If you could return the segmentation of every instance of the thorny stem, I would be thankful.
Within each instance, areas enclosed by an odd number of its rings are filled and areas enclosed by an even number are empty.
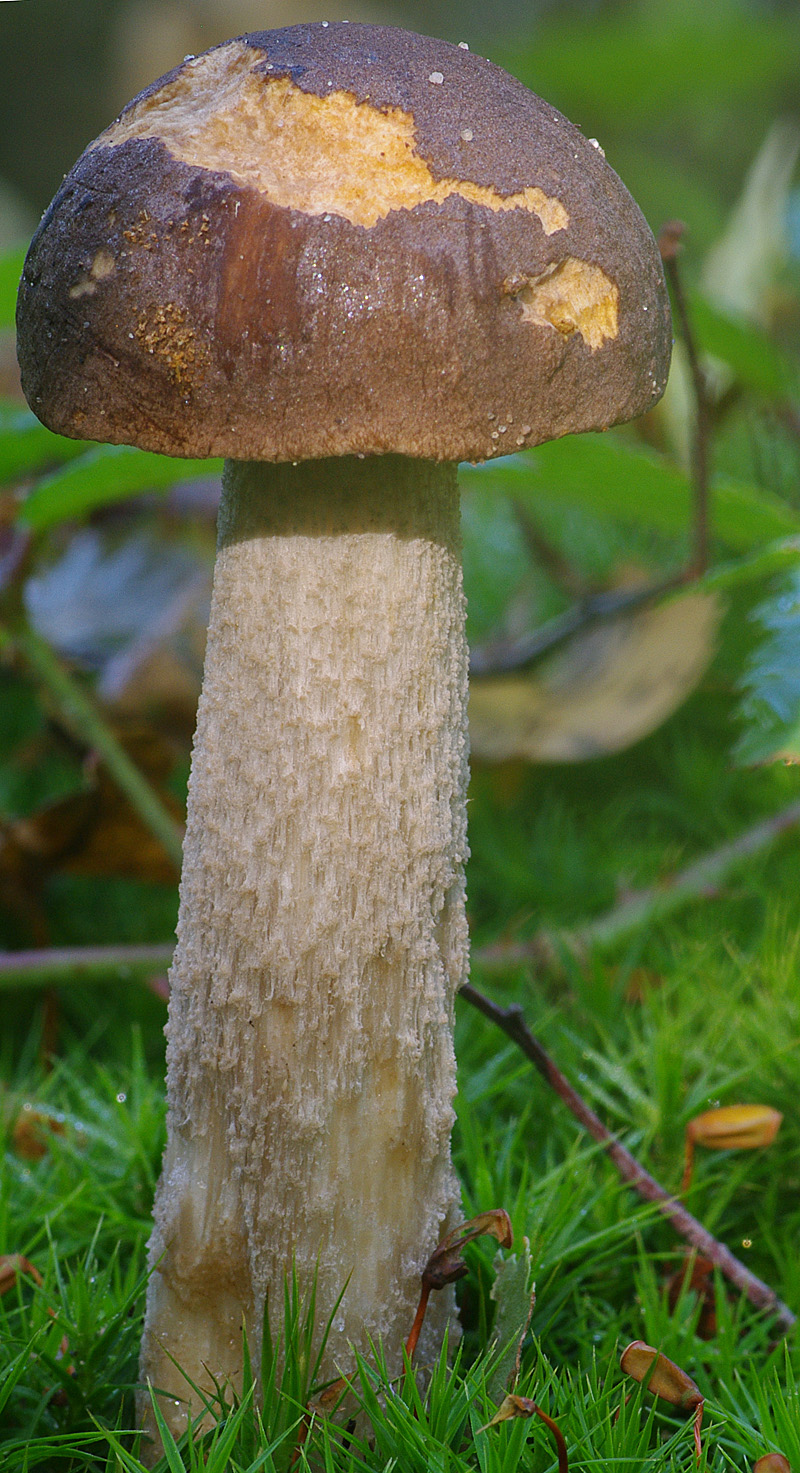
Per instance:
[[[709,451],[711,428],[711,407],[705,375],[700,360],[692,327],[678,261],[685,226],[680,221],[667,221],[658,236],[658,244],[674,304],[679,327],[686,351],[694,390],[696,415],[693,451],[694,519],[693,556],[688,572],[688,579],[699,576],[707,570],[709,559]]]
[[[773,1313],[782,1332],[787,1332],[796,1324],[796,1317],[769,1286],[755,1276],[742,1263],[649,1174],[631,1153],[616,1139],[568,1081],[528,1028],[520,1006],[501,1007],[469,984],[464,984],[458,994],[495,1024],[520,1048],[592,1137],[602,1145],[623,1179],[633,1187],[645,1201],[652,1202],[678,1233],[708,1258],[758,1308]]]

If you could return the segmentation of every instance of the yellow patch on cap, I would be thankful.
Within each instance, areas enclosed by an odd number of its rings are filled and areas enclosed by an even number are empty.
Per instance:
[[[118,146],[131,139],[158,138],[174,158],[192,166],[228,173],[236,182],[256,189],[277,205],[315,215],[332,213],[368,229],[390,213],[457,196],[499,212],[521,209],[537,215],[547,236],[569,226],[569,215],[562,202],[534,186],[506,196],[491,187],[457,179],[436,179],[417,151],[413,115],[397,108],[381,109],[340,89],[321,97],[301,90],[287,77],[271,79],[263,74],[263,53],[236,40],[186,64],[171,82],[133,105],[92,146]]]
[[[551,326],[565,337],[577,331],[591,350],[595,351],[618,334],[619,290],[598,266],[573,257],[567,257],[534,276],[514,279],[506,283],[505,291],[521,305],[523,320],[534,324]]]

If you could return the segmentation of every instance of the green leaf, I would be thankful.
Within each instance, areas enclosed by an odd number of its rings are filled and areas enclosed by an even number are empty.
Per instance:
[[[746,729],[735,746],[734,755],[739,765],[753,765],[776,759],[800,762],[800,570],[796,570],[790,579],[757,608],[753,616],[762,626],[765,636],[752,655],[741,681],[744,693],[739,712]]]
[[[15,323],[16,301],[19,282],[28,246],[23,246],[17,249],[0,255],[0,328],[13,328]]]
[[[0,486],[5,485],[46,465],[65,461],[83,453],[87,447],[86,442],[73,440],[54,434],[43,426],[30,411],[12,402],[0,401]]]
[[[491,1298],[497,1302],[492,1341],[500,1355],[487,1381],[487,1393],[492,1401],[501,1402],[509,1389],[509,1382],[516,1368],[520,1350],[531,1320],[535,1299],[535,1291],[529,1238],[523,1237],[521,1252],[504,1257],[498,1253],[495,1258],[495,1280],[491,1290]]]
[[[125,446],[104,446],[87,451],[71,464],[60,469],[37,484],[21,508],[18,520],[32,530],[40,531],[69,519],[82,517],[96,508],[116,502],[141,492],[165,489],[181,481],[212,476],[221,473],[222,461],[181,459],[158,455]]]
[[[512,496],[535,511],[542,500],[578,505],[598,516],[632,522],[661,533],[685,534],[691,523],[692,491],[688,476],[668,460],[611,434],[571,436],[539,447],[534,451],[477,466],[463,466],[460,473],[463,485],[487,495],[499,493]],[[800,514],[774,494],[718,475],[712,483],[711,518],[715,537],[741,551],[800,532]]]
[[[778,349],[765,332],[751,322],[722,310],[700,295],[693,295],[690,304],[690,315],[701,350],[722,360],[730,366],[739,382],[756,393],[774,397],[784,397],[796,389],[797,373],[794,364]]]
[[[152,1386],[148,1383],[148,1391],[159,1436],[161,1440],[165,1457],[171,1473],[185,1473],[185,1465],[173,1435],[167,1424]]]

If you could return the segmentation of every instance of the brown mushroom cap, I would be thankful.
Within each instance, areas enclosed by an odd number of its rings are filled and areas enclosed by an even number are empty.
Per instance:
[[[391,28],[333,22],[244,35],[183,64],[144,91],[84,154],[66,178],[30,245],[18,305],[19,355],[25,393],[38,416],[56,432],[181,455],[277,460],[392,452],[438,460],[480,459],[572,432],[603,428],[644,412],[664,390],[671,342],[668,301],[655,242],[636,204],[597,148],[560,114],[499,68],[462,48]]]

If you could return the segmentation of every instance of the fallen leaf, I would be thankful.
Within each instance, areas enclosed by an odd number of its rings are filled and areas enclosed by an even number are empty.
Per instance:
[[[709,594],[690,593],[622,615],[574,636],[563,650],[536,667],[535,673],[473,678],[470,684],[469,712],[471,748],[476,757],[491,763],[522,757],[533,762],[578,762],[623,750],[655,729],[679,706],[697,684],[712,657],[722,610],[719,600]]]
[[[36,944],[46,945],[48,937],[39,935],[36,920],[42,887],[54,871],[79,875],[115,875],[162,884],[173,884],[178,876],[174,864],[101,763],[92,754],[85,765],[90,786],[0,827],[0,900],[15,912],[29,917]],[[151,727],[139,724],[118,733],[122,747],[158,793],[163,804],[178,821],[183,819],[183,808],[164,786],[174,766],[174,747]]]
[[[65,1123],[53,1115],[41,1110],[26,1102],[22,1107],[12,1128],[12,1143],[18,1154],[27,1160],[33,1161],[42,1159],[48,1152],[47,1134],[65,1136]]]
[[[42,1284],[41,1274],[30,1260],[19,1254],[0,1255],[0,1295],[4,1294],[13,1287],[20,1275],[28,1276],[38,1285]]]

